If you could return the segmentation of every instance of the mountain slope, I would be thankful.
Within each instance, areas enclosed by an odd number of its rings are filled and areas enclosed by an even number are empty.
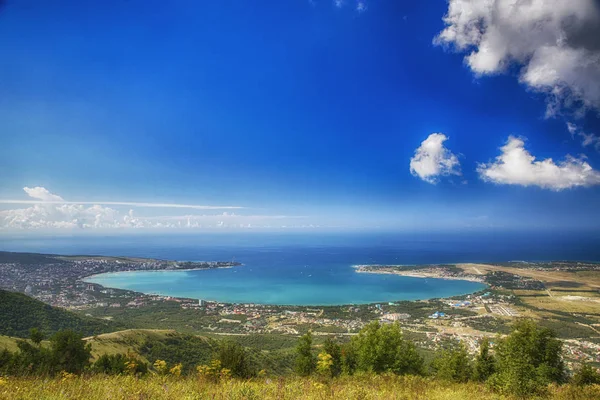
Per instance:
[[[123,329],[113,322],[79,316],[71,312],[51,306],[23,294],[8,291],[0,290],[0,335],[19,337],[28,337],[30,328],[37,328],[45,334],[49,335],[64,329],[70,329],[88,336]]]

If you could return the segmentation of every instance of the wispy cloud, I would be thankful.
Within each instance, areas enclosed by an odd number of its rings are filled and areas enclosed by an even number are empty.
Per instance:
[[[335,8],[341,9],[347,6],[351,8],[353,7],[356,12],[361,13],[367,11],[368,6],[367,5],[367,1],[365,0],[333,0],[333,4]]]
[[[169,203],[138,202],[118,201],[65,201],[62,197],[52,193],[43,187],[24,187],[23,189],[28,196],[35,200],[25,199],[0,199],[0,204],[45,204],[86,205],[99,205],[122,206],[138,207],[157,208],[181,208],[203,210],[236,209],[241,209],[246,208],[241,206],[222,206]]]
[[[581,145],[584,147],[591,146],[595,148],[596,150],[600,151],[600,137],[596,135],[589,133],[584,132],[581,128],[571,122],[567,122],[567,128],[573,139],[577,137],[581,140]]]
[[[22,200],[0,199],[0,204],[63,204],[70,205],[68,204],[87,205],[101,205],[124,206],[156,208],[180,208],[204,210],[236,209],[243,209],[246,207],[236,206],[220,206],[198,205],[167,203],[129,202],[103,201],[55,201],[31,200]]]
[[[28,207],[14,208],[0,211],[0,230],[77,229],[126,229],[130,228],[145,229],[198,228],[218,229],[227,228],[255,228],[296,226],[289,223],[306,217],[300,216],[276,215],[244,215],[226,211],[217,214],[155,215],[139,215],[135,208],[159,208],[205,210],[228,209],[244,209],[238,206],[211,206],[171,203],[133,202],[122,202],[108,201],[104,202],[76,201],[68,201],[42,187],[24,187],[23,191],[33,199],[23,200],[0,200],[1,204],[32,205]],[[132,208],[127,211],[120,210],[108,206],[128,206]]]

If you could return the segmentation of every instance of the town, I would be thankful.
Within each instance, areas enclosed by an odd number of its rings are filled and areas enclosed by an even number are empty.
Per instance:
[[[470,352],[475,353],[481,340],[486,337],[493,341],[496,336],[507,332],[511,323],[520,316],[535,317],[537,311],[528,302],[553,289],[552,284],[544,283],[534,277],[521,275],[523,270],[533,272],[541,270],[564,274],[580,271],[597,271],[599,265],[561,262],[538,265],[534,263],[522,263],[499,267],[466,265],[434,265],[410,267],[390,266],[359,266],[356,272],[409,274],[413,276],[459,279],[476,279],[487,284],[487,289],[477,293],[445,299],[436,299],[336,306],[289,306],[258,304],[231,304],[202,299],[181,298],[110,288],[84,281],[86,277],[107,272],[190,269],[231,268],[242,263],[221,261],[189,262],[110,257],[85,257],[45,256],[33,263],[27,259],[20,261],[4,252],[0,261],[0,288],[24,293],[46,303],[92,317],[118,322],[125,326],[153,329],[172,329],[193,334],[230,335],[276,335],[296,337],[310,330],[316,336],[336,336],[343,339],[355,334],[370,321],[378,320],[382,323],[399,322],[406,334],[423,348],[434,350],[452,341],[462,342]],[[565,343],[565,356],[569,362],[582,361],[600,362],[600,332],[597,331],[600,303],[594,313],[573,313],[572,320],[565,320],[564,313],[542,322],[555,323]],[[598,290],[578,288],[579,294],[586,289],[589,296],[598,296]]]

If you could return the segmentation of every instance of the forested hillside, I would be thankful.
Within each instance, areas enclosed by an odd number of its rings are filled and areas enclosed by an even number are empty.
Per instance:
[[[0,314],[1,318],[0,335],[20,337],[27,337],[31,328],[37,328],[47,336],[61,330],[70,329],[88,336],[122,329],[114,323],[97,319],[82,317],[71,312],[54,307],[20,293],[0,290]]]
[[[36,264],[57,263],[66,262],[54,257],[57,256],[52,255],[33,253],[8,252],[4,251],[0,251],[0,263],[9,263],[32,264]]]

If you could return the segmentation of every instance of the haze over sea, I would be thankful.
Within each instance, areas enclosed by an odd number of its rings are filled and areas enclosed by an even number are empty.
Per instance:
[[[203,261],[238,261],[245,265],[233,268],[197,271],[170,271],[105,274],[93,277],[89,281],[111,287],[182,297],[198,298],[225,302],[313,305],[352,304],[445,297],[473,292],[482,289],[484,285],[474,282],[356,273],[351,266],[359,264],[412,264],[484,262],[571,260],[600,261],[599,233],[555,233],[460,233],[459,234],[353,233],[336,234],[332,233],[230,233],[224,234],[109,236],[1,237],[1,250],[64,254],[130,256],[176,260]]]

